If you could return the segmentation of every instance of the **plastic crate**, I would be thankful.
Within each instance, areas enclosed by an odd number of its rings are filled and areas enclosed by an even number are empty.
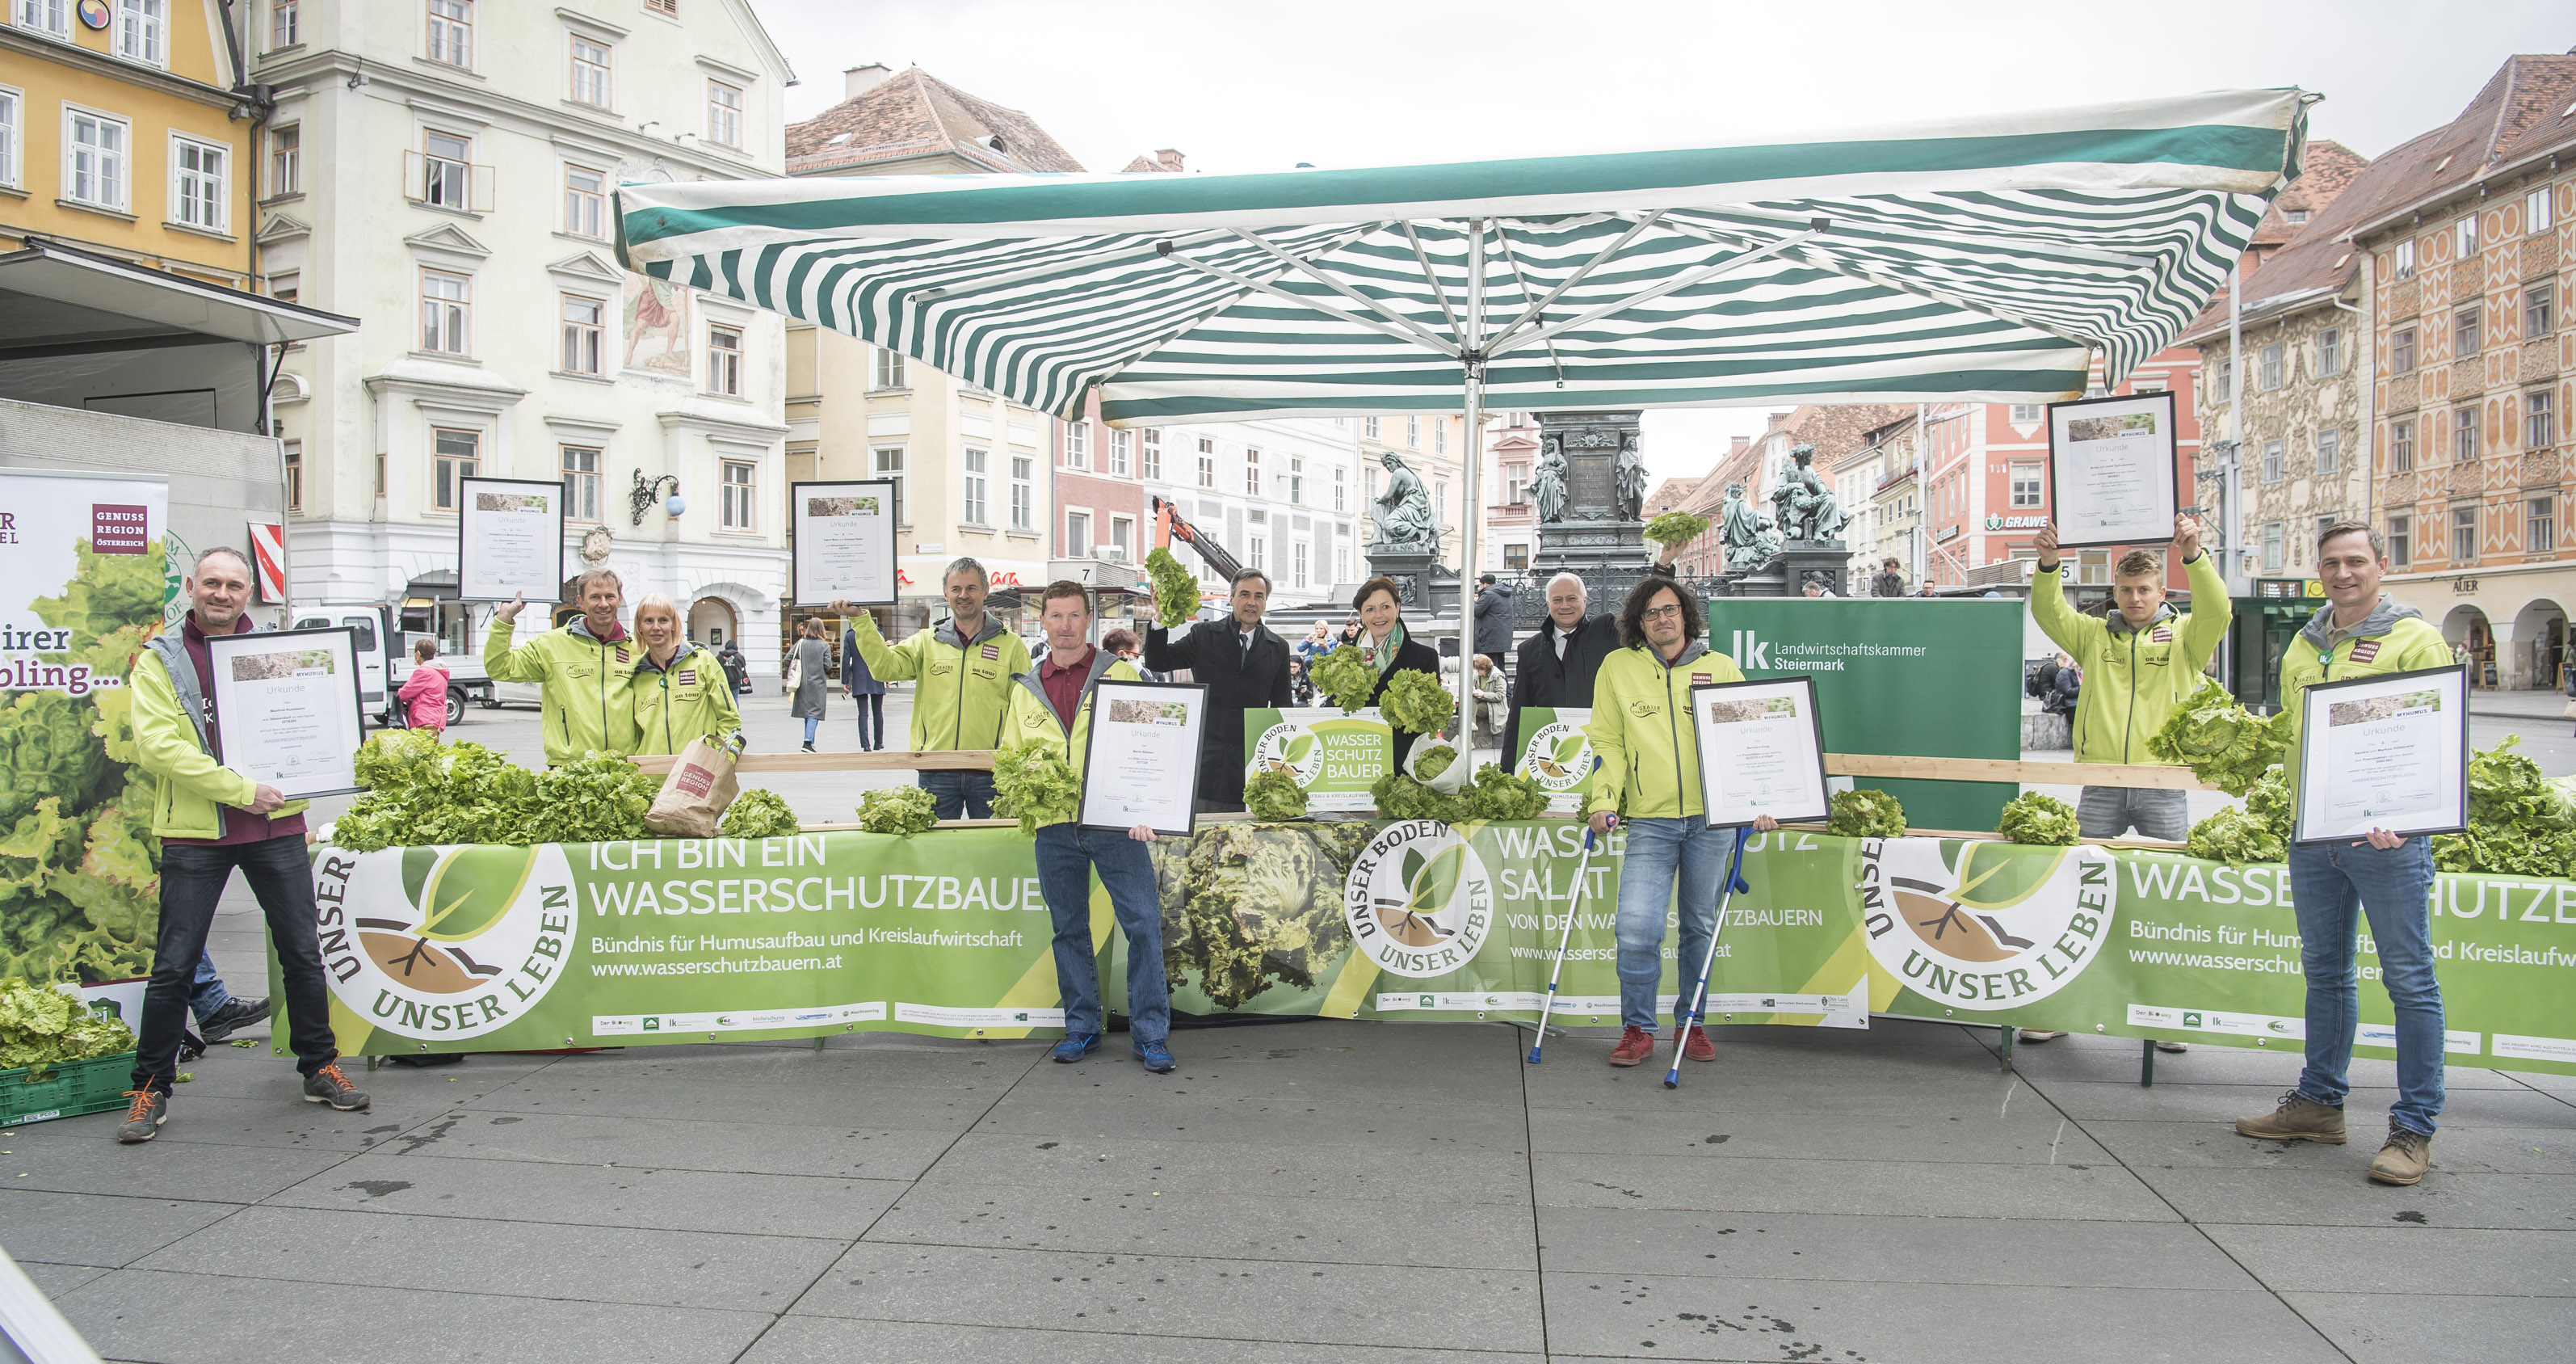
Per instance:
[[[124,1053],[52,1066],[41,1080],[29,1080],[27,1069],[0,1070],[0,1126],[12,1126],[108,1111],[123,1107],[136,1054],[130,1049]]]

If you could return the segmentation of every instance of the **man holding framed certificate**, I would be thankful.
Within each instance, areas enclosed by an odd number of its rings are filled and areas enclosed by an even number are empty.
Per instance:
[[[1095,869],[1129,947],[1128,994],[1131,1048],[1148,1072],[1166,1074],[1177,1066],[1167,1044],[1169,1025],[1168,983],[1163,966],[1159,889],[1150,851],[1156,830],[1144,822],[1116,831],[1085,826],[1079,797],[1076,810],[1035,830],[1035,853],[1040,885],[1054,927],[1053,948],[1065,1018],[1065,1036],[1051,1054],[1056,1063],[1075,1063],[1101,1046],[1104,1018],[1091,925],[1090,883]],[[1049,652],[1037,665],[1015,675],[1000,743],[1037,739],[1061,745],[1077,782],[1084,784],[1097,692],[1104,682],[1142,683],[1135,666],[1087,642],[1093,617],[1086,588],[1068,579],[1047,586],[1040,610]],[[1185,760],[1191,748],[1175,745],[1167,780],[1196,768]],[[1204,688],[1156,688],[1187,693],[1193,706],[1205,705]],[[1173,813],[1186,823],[1191,807],[1186,790]],[[1184,746],[1196,742],[1185,723],[1175,727]]]
[[[2445,1022],[2431,941],[2429,900],[2434,873],[2429,840],[2374,825],[2357,837],[2294,843],[2289,852],[2291,886],[2306,981],[2305,1062],[2298,1084],[2271,1113],[2238,1118],[2235,1130],[2251,1138],[2343,1144],[2347,1139],[2343,1106],[2358,1021],[2356,937],[2366,914],[2395,1018],[2398,1090],[2386,1141],[2368,1170],[2373,1182],[2414,1185],[2429,1168],[2429,1142],[2444,1102]],[[2379,591],[2389,561],[2381,533],[2359,521],[2338,521],[2320,532],[2316,565],[2330,604],[2316,612],[2283,656],[2279,692],[2290,718],[2288,771],[2303,788],[2316,770],[2302,761],[2302,746],[2331,740],[2302,730],[2311,686],[2450,666],[2451,652],[2439,630]]]

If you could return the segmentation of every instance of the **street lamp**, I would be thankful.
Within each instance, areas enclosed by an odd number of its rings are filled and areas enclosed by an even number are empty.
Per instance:
[[[680,483],[675,475],[666,474],[648,481],[639,468],[633,472],[633,485],[630,491],[630,504],[633,525],[640,527],[643,517],[661,493],[664,484],[669,484],[669,496],[664,506],[670,516],[677,517],[684,513],[687,504],[679,494]]]

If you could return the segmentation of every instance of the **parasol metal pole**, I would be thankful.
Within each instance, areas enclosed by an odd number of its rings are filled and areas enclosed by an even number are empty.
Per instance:
[[[1473,708],[1474,609],[1480,560],[1482,432],[1486,327],[1484,273],[1483,219],[1471,222],[1466,352],[1462,357],[1465,426],[1463,496],[1460,538],[1458,653],[1458,760],[1465,763],[1472,756]]]

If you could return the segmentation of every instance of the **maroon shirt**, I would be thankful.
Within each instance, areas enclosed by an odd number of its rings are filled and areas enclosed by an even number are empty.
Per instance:
[[[303,837],[307,829],[302,812],[276,819],[227,804],[218,804],[224,819],[224,834],[219,839],[164,837],[164,845],[217,846],[258,842],[286,836]],[[182,640],[196,673],[199,691],[204,703],[204,723],[211,753],[219,731],[207,639],[192,609],[183,619]],[[234,634],[250,632],[253,624],[246,616],[237,618]]]
[[[1095,646],[1086,646],[1082,655],[1070,666],[1057,666],[1052,649],[1039,667],[1041,685],[1066,731],[1070,734],[1085,684],[1097,651]]]

